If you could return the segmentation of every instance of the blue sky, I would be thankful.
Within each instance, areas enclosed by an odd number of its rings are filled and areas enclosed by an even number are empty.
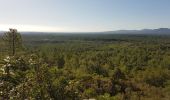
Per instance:
[[[133,29],[156,28],[161,28],[159,27],[170,28],[170,0],[0,0],[0,30],[8,30],[9,27],[16,28],[20,31],[36,31],[67,32],[73,32],[106,31],[125,29]]]

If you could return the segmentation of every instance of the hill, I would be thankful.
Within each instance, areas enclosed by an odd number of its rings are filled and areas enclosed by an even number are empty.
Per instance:
[[[168,28],[159,28],[157,29],[149,29],[135,30],[125,30],[111,31],[110,31],[106,33],[119,34],[170,34],[170,29]]]

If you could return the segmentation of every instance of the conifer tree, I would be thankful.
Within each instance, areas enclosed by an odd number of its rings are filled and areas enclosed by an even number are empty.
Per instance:
[[[16,51],[18,48],[22,48],[22,38],[20,33],[17,33],[19,32],[15,29],[11,29],[11,27],[8,32],[5,32],[2,38],[5,44],[5,45],[7,48],[9,55],[14,56],[16,52]]]

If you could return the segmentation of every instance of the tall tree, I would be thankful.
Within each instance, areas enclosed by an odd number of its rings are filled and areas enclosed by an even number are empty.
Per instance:
[[[5,44],[7,47],[9,54],[10,55],[14,56],[16,52],[17,47],[18,48],[21,48],[22,46],[22,38],[20,33],[17,33],[19,32],[15,29],[9,29],[9,31],[4,33],[3,37],[2,38],[5,43]]]

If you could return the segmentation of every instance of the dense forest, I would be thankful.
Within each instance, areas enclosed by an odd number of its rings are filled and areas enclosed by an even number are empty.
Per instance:
[[[56,34],[52,33],[48,34],[39,33],[25,34],[20,34],[15,30],[11,30],[0,36],[0,100],[81,100],[85,99],[104,100],[170,100],[170,35],[136,34],[86,34]]]

